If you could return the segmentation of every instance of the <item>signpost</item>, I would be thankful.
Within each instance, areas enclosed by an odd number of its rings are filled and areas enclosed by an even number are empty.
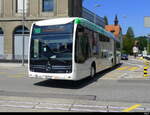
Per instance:
[[[148,55],[150,51],[150,43],[149,38],[150,40],[150,34],[148,34],[147,37],[147,51]]]
[[[144,19],[144,27],[149,28],[150,28],[150,16],[145,16]],[[150,50],[149,47],[150,47],[149,44],[150,34],[148,34],[147,37],[147,53],[148,55]]]
[[[22,66],[24,66],[24,45],[25,39],[24,41],[25,35],[23,34],[25,34],[24,30],[25,32],[25,0],[23,0],[23,8],[22,17],[23,15],[22,20],[22,34],[23,38],[22,45]]]

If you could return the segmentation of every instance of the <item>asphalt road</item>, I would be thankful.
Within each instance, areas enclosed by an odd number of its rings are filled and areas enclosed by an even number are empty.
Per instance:
[[[144,65],[143,60],[131,58],[127,61],[122,61],[122,64],[114,68],[97,74],[95,78],[92,79],[88,78],[77,82],[67,81],[62,81],[48,80],[28,78],[27,75],[27,66],[23,67],[19,65],[0,64],[0,111],[14,111],[13,107],[10,108],[9,106],[1,106],[4,102],[1,103],[2,100],[8,102],[13,100],[17,101],[17,99],[25,97],[27,99],[21,101],[25,102],[30,100],[37,105],[42,103],[38,102],[42,99],[46,99],[50,101],[55,100],[55,102],[63,104],[60,100],[65,100],[65,103],[71,104],[69,108],[73,107],[72,102],[78,104],[72,111],[88,111],[89,102],[94,103],[93,106],[100,105],[106,106],[106,110],[109,108],[105,105],[113,105],[119,107],[123,107],[125,104],[126,108],[127,108],[133,105],[140,104],[142,105],[139,107],[148,108],[146,109],[139,109],[134,111],[149,111],[150,105],[150,79],[148,76],[147,78],[143,77],[143,69]],[[82,110],[80,110],[79,107],[81,104],[88,105]],[[29,111],[34,108],[35,111],[41,111],[37,108],[31,107]],[[55,108],[56,109],[46,109],[49,111],[60,111]],[[19,111],[28,111],[29,107],[25,109],[18,110]],[[116,111],[121,111],[124,109],[120,108],[120,109]],[[68,111],[72,109],[63,110],[62,111]],[[35,97],[38,99],[34,102]],[[94,111],[100,111],[100,109],[96,110]],[[9,98],[13,96],[15,98]],[[75,102],[78,101],[78,103]],[[77,108],[78,105],[78,110]]]

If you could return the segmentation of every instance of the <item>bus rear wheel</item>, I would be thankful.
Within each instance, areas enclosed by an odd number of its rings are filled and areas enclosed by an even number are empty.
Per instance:
[[[96,72],[96,68],[93,66],[91,66],[90,75],[91,78],[95,77]]]

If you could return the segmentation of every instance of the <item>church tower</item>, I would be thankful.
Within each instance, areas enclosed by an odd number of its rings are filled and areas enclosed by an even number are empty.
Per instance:
[[[118,16],[117,15],[115,16],[114,25],[117,26],[119,22],[118,20]]]

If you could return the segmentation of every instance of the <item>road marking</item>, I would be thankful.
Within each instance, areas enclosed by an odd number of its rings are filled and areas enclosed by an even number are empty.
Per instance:
[[[134,66],[138,66],[139,68],[143,68],[143,65],[134,64],[132,63],[126,62],[126,64],[133,65]]]
[[[81,112],[82,111],[89,112],[87,111],[92,112],[122,112],[120,111],[124,112],[122,110],[123,108],[125,113],[129,111],[125,111],[125,110],[130,109],[130,111],[134,109],[140,110],[144,110],[146,109],[144,108],[137,108],[137,107],[141,106],[140,104],[134,105],[134,107],[133,109],[133,105],[131,109],[131,106],[130,108],[121,106],[117,106],[103,105],[94,105],[78,104],[74,104],[73,102],[69,103],[63,103],[47,102],[41,102],[39,101],[35,102],[27,101],[19,100],[21,101],[13,100],[6,100],[2,98],[0,100],[0,107],[3,107],[18,108],[35,109],[35,110],[38,109],[40,110],[41,109],[53,110],[68,111],[77,111]],[[149,109],[150,108],[146,108],[148,111]]]
[[[6,74],[6,72],[0,72],[0,74]]]
[[[128,112],[133,110],[139,107],[140,105],[141,107],[141,104],[137,104],[135,105],[134,105],[128,108],[123,110],[122,112]]]
[[[116,70],[118,70],[122,71],[123,70],[134,71],[138,69],[139,69],[139,67],[135,67],[125,66],[123,67],[121,67]]]
[[[10,75],[10,77],[17,78],[25,77],[25,74],[13,74],[15,75]]]
[[[130,67],[128,66],[123,66],[125,67],[121,67],[116,70],[124,70]]]
[[[127,70],[132,71],[134,71],[140,68],[136,67],[132,67]]]

